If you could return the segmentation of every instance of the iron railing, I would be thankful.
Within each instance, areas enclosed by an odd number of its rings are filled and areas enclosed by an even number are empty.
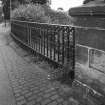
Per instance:
[[[32,49],[36,52],[49,59],[57,63],[58,64],[62,65],[69,64],[70,68],[73,69],[74,69],[75,65],[75,32],[74,34],[75,30],[74,27],[63,25],[55,25],[39,23],[23,21],[13,20],[11,22],[11,34],[18,40]]]

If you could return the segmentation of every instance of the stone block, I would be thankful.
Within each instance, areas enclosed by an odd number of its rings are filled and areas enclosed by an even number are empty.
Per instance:
[[[80,46],[76,46],[76,57],[75,55],[76,62],[83,63],[81,64],[86,64],[88,61],[88,48]]]
[[[105,36],[104,33],[105,35],[105,30],[98,29],[94,29],[90,28],[89,29],[84,27],[85,28],[76,28],[76,33],[75,31],[76,39],[76,44],[78,44],[90,47],[98,49],[105,51],[105,43],[104,38],[105,40]]]
[[[101,72],[105,73],[105,53],[101,51],[93,49],[90,51],[90,67],[94,68]]]

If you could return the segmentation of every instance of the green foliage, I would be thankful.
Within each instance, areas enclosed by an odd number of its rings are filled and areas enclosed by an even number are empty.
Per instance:
[[[22,4],[29,3],[35,3],[33,4],[37,3],[40,4],[44,4],[48,1],[46,0],[16,0],[14,1],[19,1],[21,5]]]
[[[34,3],[44,4],[48,1],[46,0],[31,0],[32,3]]]
[[[29,4],[27,5],[21,5],[16,9],[12,12],[12,18],[24,20],[31,21],[39,22],[44,23],[59,24],[71,24],[71,18],[69,16],[68,17],[66,13],[61,12],[57,12],[53,10],[48,6],[47,5],[33,4]]]
[[[30,4],[32,5],[22,5],[18,7],[20,8],[15,9],[12,13],[12,18],[24,20],[30,21],[43,22],[47,22],[51,19],[47,16],[45,16],[45,12],[41,6],[37,4],[36,5]]]
[[[86,4],[91,1],[95,1],[93,0],[86,0],[82,3],[85,4]]]

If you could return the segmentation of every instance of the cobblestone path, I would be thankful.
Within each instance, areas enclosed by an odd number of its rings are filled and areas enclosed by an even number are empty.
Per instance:
[[[2,52],[1,52],[6,45],[8,44],[5,37],[6,36],[8,35],[10,28],[9,27],[7,28],[3,27],[4,24],[0,24],[0,105],[15,105],[15,100],[12,90],[10,82],[9,84],[7,69],[5,66],[5,64],[3,60],[4,60],[3,57]]]
[[[4,30],[0,37],[0,61],[2,64],[2,65],[9,76],[9,80],[8,82],[12,89],[11,93],[13,93],[10,97],[14,100],[15,97],[15,102],[7,105],[13,105],[11,104],[15,105],[16,102],[16,105],[78,105],[78,101],[77,101],[72,98],[67,98],[67,99],[62,96],[64,93],[63,91],[59,89],[59,93],[57,90],[57,86],[56,88],[47,78],[47,73],[45,72],[36,65],[31,62],[32,63],[30,63],[23,59],[23,57],[21,56],[20,55],[25,55],[27,53],[19,49],[19,48],[10,37],[8,37],[6,33],[6,35],[2,34],[6,32]],[[18,50],[19,52],[20,50],[20,54],[19,56]],[[1,105],[5,105],[7,104],[0,104]],[[9,94],[11,94],[10,93],[6,93]],[[15,48],[16,50],[13,49]],[[2,32],[2,29],[1,30]]]
[[[10,32],[8,28],[3,28],[0,24],[0,105],[105,105],[103,104],[99,104],[97,100],[91,97],[88,97],[87,99],[87,95],[84,91],[87,89],[79,87],[79,85],[74,83],[74,87],[71,88],[71,87],[61,83],[57,81],[50,81],[48,78],[48,74],[36,64],[31,61],[30,62],[30,57],[27,52],[18,46],[10,36],[9,33]],[[77,87],[75,86],[78,85]],[[5,88],[6,86],[6,90]]]

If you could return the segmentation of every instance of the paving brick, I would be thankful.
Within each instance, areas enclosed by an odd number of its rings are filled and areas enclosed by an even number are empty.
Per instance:
[[[63,105],[70,105],[70,102],[66,101],[65,102],[64,100]]]
[[[33,95],[27,98],[30,102],[30,100],[34,100],[37,99],[37,95]]]
[[[48,104],[49,105],[57,105],[57,103],[58,102],[54,101]]]
[[[36,101],[39,102],[41,102],[42,98],[43,97],[37,97]]]
[[[48,105],[46,104],[51,103],[51,101],[48,97],[47,99],[44,99],[41,103],[41,105]]]
[[[59,102],[60,103],[64,101],[64,99],[60,97],[61,98],[57,98],[57,102]]]
[[[21,96],[21,94],[20,93],[16,93],[15,96],[16,98]]]
[[[46,98],[50,97],[52,95],[49,93],[45,94],[44,93],[43,97]]]
[[[31,100],[33,101],[27,102],[27,105],[35,105],[36,101],[35,103],[35,100]]]
[[[19,56],[15,53],[14,55],[8,52],[9,53],[8,57],[9,60],[7,62],[11,61],[10,62],[10,63],[13,67],[15,69],[11,70],[7,70],[9,71],[10,79],[12,82],[13,91],[14,91],[17,104],[18,105],[69,105],[69,104],[78,105],[78,101],[71,98],[67,101],[63,99],[64,93],[66,94],[66,93],[71,90],[68,88],[64,88],[58,89],[58,87],[60,88],[60,84],[54,81],[52,85],[51,81],[47,80],[46,76],[44,75],[43,70],[39,69],[35,64],[31,63],[30,64],[26,62],[23,58]],[[68,101],[71,102],[71,103],[68,104]],[[56,89],[57,89],[59,90],[57,92]],[[60,96],[58,94],[59,92]],[[88,101],[91,102],[91,100]],[[11,54],[11,58],[10,56]],[[55,82],[55,86],[54,84]]]
[[[33,94],[38,94],[40,92],[37,90],[32,91]]]
[[[69,97],[69,102],[73,104],[74,105],[79,105],[79,102],[71,97],[70,99]]]
[[[54,90],[50,88],[46,90],[45,93],[47,93],[52,91]]]
[[[33,91],[35,90],[39,90],[39,87],[34,86],[35,87],[31,88],[29,89]]]
[[[32,92],[30,92],[26,94],[25,95],[26,98],[32,96]]]
[[[21,93],[21,89],[16,89],[18,90],[14,90],[14,93]]]
[[[28,93],[30,91],[26,90],[24,90],[21,92],[23,95]]]
[[[43,96],[45,94],[42,92],[38,92],[37,95],[39,96]]]
[[[57,105],[64,105],[62,103],[58,103]]]
[[[13,87],[14,91],[18,90],[22,89],[21,88],[17,86],[18,87]]]
[[[16,100],[18,101],[25,100],[24,96],[19,96],[21,97],[17,97]]]
[[[26,100],[20,100],[22,101],[17,101],[17,105],[26,105]]]
[[[50,92],[51,95],[56,95],[58,93],[55,91],[56,90]]]
[[[41,86],[40,91],[42,91],[46,90],[46,87],[42,87]]]
[[[50,96],[51,100],[54,100],[60,97],[56,94],[57,95],[53,95],[51,98]]]
[[[42,105],[40,103],[36,103],[35,105]]]

